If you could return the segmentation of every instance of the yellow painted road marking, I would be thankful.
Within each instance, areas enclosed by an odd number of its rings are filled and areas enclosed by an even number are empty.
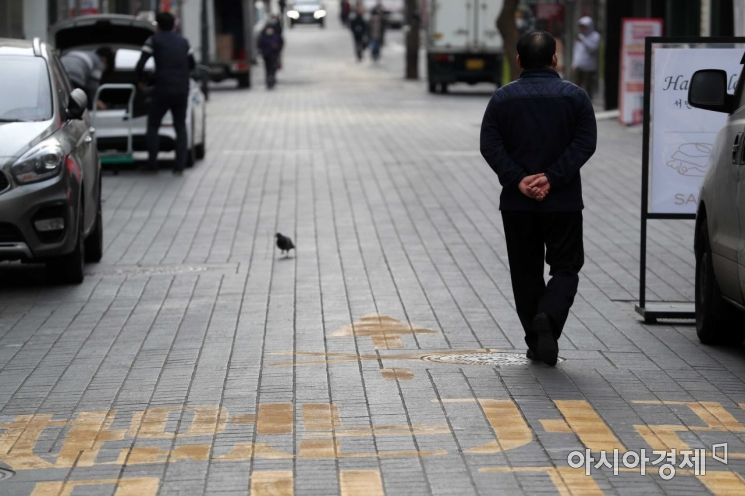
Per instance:
[[[489,473],[543,473],[547,474],[561,496],[603,496],[603,492],[591,476],[586,476],[583,470],[577,470],[565,467],[560,468],[550,467],[484,467],[479,469],[480,472]]]
[[[340,475],[340,488],[341,496],[383,496],[384,493],[381,476],[378,470],[341,470]]]
[[[689,428],[679,425],[634,425],[636,430],[644,440],[653,450],[662,451],[669,451],[672,449],[679,451],[690,451],[692,448],[678,436],[678,432],[687,432]]]
[[[227,423],[228,413],[224,408],[217,406],[198,406],[193,409],[194,416],[187,432],[180,433],[178,437],[212,436],[216,434],[224,432]]]
[[[63,420],[53,421],[52,415],[45,414],[41,415],[25,415],[17,416],[14,422],[0,424],[0,429],[6,430],[0,436],[0,457],[13,466],[16,470],[23,469],[31,469],[52,468],[53,464],[35,455],[33,451],[43,431],[50,427],[66,426],[67,422]]]
[[[709,471],[705,474],[697,477],[715,496],[733,496],[745,494],[745,479],[737,473],[731,472]]]
[[[393,381],[398,380],[409,380],[413,379],[414,375],[413,370],[406,368],[385,368],[381,370],[384,379]]]
[[[539,420],[544,430],[545,431],[551,433],[573,433],[571,427],[562,419],[547,419],[543,420]]]
[[[257,425],[257,431],[259,435],[268,435],[289,434],[293,432],[294,419],[293,418],[293,407],[292,403],[270,403],[259,405]]]
[[[490,454],[517,448],[529,444],[533,438],[533,433],[514,402],[510,400],[480,399],[478,401],[482,408],[485,416],[496,436],[496,440],[484,444],[467,450],[468,453],[481,454]]]
[[[571,428],[576,434],[585,447],[595,452],[602,451],[612,451],[617,448],[621,452],[626,452],[625,448],[618,438],[614,435],[611,429],[588,402],[584,400],[556,400],[555,404],[562,414]]]
[[[303,423],[305,431],[316,432],[331,432],[341,423],[337,406],[333,404],[323,403],[310,403],[303,405]]]
[[[127,436],[152,439],[171,439],[175,434],[171,432],[166,432],[166,424],[171,413],[175,411],[174,407],[152,407],[144,411],[135,413],[132,418]]]
[[[695,426],[690,426],[690,430],[701,430],[708,429],[722,431],[741,432],[745,432],[745,425],[741,424],[720,402],[696,402],[674,401],[644,400],[639,401],[634,401],[635,404],[665,405],[670,406],[678,405],[687,407],[705,423],[707,427]],[[741,408],[745,404],[740,404]]]
[[[684,406],[690,409],[705,425],[699,425],[689,426],[672,424],[648,425],[635,425],[634,427],[647,444],[654,450],[667,451],[674,449],[678,451],[689,451],[694,449],[680,437],[679,432],[732,432],[736,433],[745,432],[745,426],[740,422],[719,402],[697,402],[675,401],[641,400],[633,402],[637,404],[679,406]],[[732,459],[745,459],[745,453],[730,452],[728,456]]]
[[[563,467],[550,470],[548,473],[551,480],[561,496],[572,496],[576,495],[587,496],[603,495],[603,492],[591,476],[586,476],[584,472],[569,468]]]
[[[159,479],[155,477],[141,477],[139,478],[115,479],[83,480],[76,480],[64,482],[40,482],[36,484],[31,496],[71,496],[76,487],[95,486],[107,486],[116,485],[116,490],[113,496],[156,496],[159,485]]]
[[[251,476],[250,489],[251,496],[291,496],[294,494],[293,483],[293,475],[291,471],[254,471]]]
[[[374,314],[364,316],[350,325],[333,332],[331,336],[347,336],[370,337],[376,349],[399,349],[403,348],[403,343],[401,337],[405,335],[424,334],[433,334],[434,331],[424,328],[414,326],[400,321],[388,316]]]

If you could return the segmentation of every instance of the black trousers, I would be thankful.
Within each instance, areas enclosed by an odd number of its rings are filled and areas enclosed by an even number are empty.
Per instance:
[[[276,73],[278,68],[279,56],[273,56],[275,55],[267,56],[263,56],[265,72],[265,79],[267,88],[273,88],[276,83]]]
[[[176,169],[183,170],[186,164],[187,143],[186,116],[188,94],[167,94],[155,93],[151,102],[148,114],[146,138],[149,160],[149,166],[153,168],[157,167],[157,159],[159,148],[159,136],[158,132],[163,118],[167,111],[171,111],[176,137],[175,149],[176,155]]]
[[[590,98],[591,99],[593,98],[595,90],[596,71],[584,71],[579,69],[575,69],[574,79],[576,84],[585,90]]]
[[[547,314],[553,326],[555,338],[559,339],[576,294],[579,280],[578,274],[584,262],[582,223],[582,212],[527,212],[503,211],[502,214],[513,290],[517,312],[525,332],[525,343],[532,349],[536,343],[536,336],[532,330],[532,320],[538,312]],[[547,284],[544,279],[544,258],[550,269],[550,278]]]

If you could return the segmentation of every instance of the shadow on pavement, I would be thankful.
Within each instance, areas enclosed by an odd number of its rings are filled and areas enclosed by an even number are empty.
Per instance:
[[[0,289],[25,288],[41,286],[52,286],[56,285],[49,278],[44,264],[26,264],[18,262],[2,262],[0,265]]]

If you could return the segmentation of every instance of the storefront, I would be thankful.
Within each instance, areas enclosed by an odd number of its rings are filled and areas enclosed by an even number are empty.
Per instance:
[[[606,17],[604,37],[605,43],[605,64],[603,74],[605,82],[605,108],[614,109],[618,107],[618,102],[620,63],[621,31],[623,18],[661,18],[664,36],[699,36],[706,31],[707,26],[701,26],[702,12],[702,0],[631,0],[622,2],[606,1]],[[711,6],[709,11],[712,35],[732,35],[730,26],[728,34],[724,13],[728,11],[730,21],[732,14],[732,0],[703,0]]]
[[[15,38],[23,38],[23,0],[6,0],[0,4],[0,37]]]

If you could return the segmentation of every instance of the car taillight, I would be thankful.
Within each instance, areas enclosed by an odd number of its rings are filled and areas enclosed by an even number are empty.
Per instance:
[[[455,61],[454,60],[454,56],[449,54],[434,54],[433,57],[434,61],[439,62],[443,62],[447,63]]]

